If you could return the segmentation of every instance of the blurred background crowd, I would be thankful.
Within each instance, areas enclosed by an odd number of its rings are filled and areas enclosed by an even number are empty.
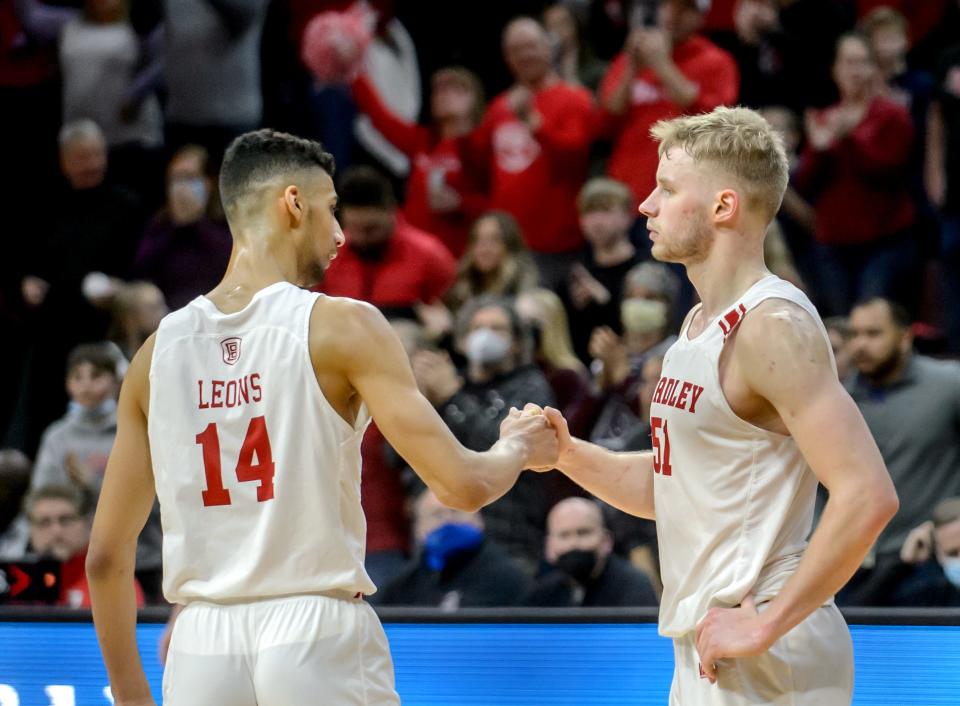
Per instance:
[[[217,164],[234,136],[266,126],[320,140],[337,158],[338,214],[348,239],[318,291],[370,301],[390,318],[406,348],[419,386],[463,445],[488,448],[509,408],[529,402],[561,408],[574,434],[617,451],[650,449],[648,412],[666,352],[695,296],[681,268],[653,261],[638,205],[653,187],[658,153],[648,130],[658,120],[735,103],[759,109],[784,138],[791,164],[791,184],[766,242],[768,268],[808,293],[827,323],[840,374],[875,436],[901,497],[900,511],[838,601],[843,605],[960,606],[960,151],[960,1],[947,0],[490,0],[486,2],[287,0],[0,0],[0,150],[6,166],[0,269],[0,367],[7,380],[0,395],[0,559],[52,558],[61,564],[60,604],[88,606],[83,564],[91,515],[116,428],[116,396],[127,362],[165,314],[213,288],[229,259],[231,240],[217,197]],[[445,508],[419,482],[372,424],[365,436],[362,498],[368,525],[367,563],[381,604],[440,606],[656,606],[660,588],[655,527],[593,500],[558,473],[525,474],[507,495],[475,515]],[[156,511],[140,537],[137,572],[143,604],[160,603],[160,525]]]

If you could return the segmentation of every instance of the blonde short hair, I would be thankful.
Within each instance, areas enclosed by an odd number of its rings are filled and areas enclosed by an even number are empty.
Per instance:
[[[578,211],[582,215],[596,211],[603,211],[614,208],[618,208],[631,212],[634,198],[632,193],[627,185],[619,181],[605,177],[595,177],[587,182],[580,191],[577,200]]]
[[[742,183],[748,203],[772,220],[779,209],[788,181],[788,163],[782,139],[759,113],[743,107],[719,107],[709,113],[660,121],[651,128],[651,136],[659,142],[659,153],[661,157],[671,148],[680,147],[698,163],[705,163],[719,167]]]

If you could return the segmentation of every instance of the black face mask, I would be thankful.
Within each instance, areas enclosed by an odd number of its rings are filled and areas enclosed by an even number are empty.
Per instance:
[[[555,566],[561,571],[569,576],[578,583],[583,584],[587,583],[590,579],[596,567],[598,560],[597,552],[584,550],[575,549],[567,552],[559,556],[556,561]]]

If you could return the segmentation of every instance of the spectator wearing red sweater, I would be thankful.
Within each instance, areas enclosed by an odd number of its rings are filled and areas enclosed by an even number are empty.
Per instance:
[[[657,144],[650,138],[649,129],[658,121],[689,113],[709,112],[718,106],[735,103],[738,95],[739,75],[735,62],[729,54],[698,34],[710,5],[710,0],[659,0],[655,26],[634,28],[629,35],[623,50],[614,60],[600,87],[600,100],[604,113],[603,128],[613,139],[613,149],[608,165],[608,175],[627,184],[640,201],[654,189],[658,159]]]
[[[483,90],[478,78],[472,72],[460,67],[449,67],[436,71],[431,78],[430,125],[412,123],[392,112],[382,100],[372,83],[366,76],[359,77],[352,85],[353,96],[360,110],[369,117],[374,127],[410,160],[411,166],[403,215],[410,224],[438,236],[454,257],[459,258],[465,249],[470,223],[485,210],[487,199],[463,174],[456,138],[467,134],[477,126],[484,111]]]
[[[366,301],[378,307],[389,317],[415,318],[416,305],[435,303],[443,296],[455,278],[456,265],[452,256],[437,238],[410,225],[398,212],[391,186],[386,177],[371,167],[357,166],[347,170],[342,177],[338,191],[341,216],[346,242],[326,274],[321,290],[329,295],[349,297]]]
[[[521,17],[509,23],[502,34],[504,59],[515,81],[513,86],[493,101],[479,127],[462,144],[467,167],[480,183],[489,185],[491,208],[506,211],[516,218],[538,265],[543,285],[551,287],[562,280],[582,243],[575,204],[578,191],[586,177],[589,148],[592,138],[593,103],[589,92],[560,79],[551,63],[551,44],[545,29],[533,18]]]
[[[898,291],[915,266],[916,246],[910,230],[914,222],[914,206],[910,196],[907,170],[913,136],[911,116],[904,107],[879,94],[879,74],[868,43],[860,35],[847,34],[838,41],[833,73],[841,101],[821,111],[808,111],[806,118],[807,145],[796,176],[797,187],[810,198],[816,211],[815,228],[823,305],[829,315],[844,315],[856,300],[875,295],[904,301],[906,294]]]

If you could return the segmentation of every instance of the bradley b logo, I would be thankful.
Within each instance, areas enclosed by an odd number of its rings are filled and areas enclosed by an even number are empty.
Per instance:
[[[241,341],[241,337],[229,337],[220,342],[222,352],[222,356],[224,363],[231,365],[235,364],[239,359],[241,351],[240,347]]]

